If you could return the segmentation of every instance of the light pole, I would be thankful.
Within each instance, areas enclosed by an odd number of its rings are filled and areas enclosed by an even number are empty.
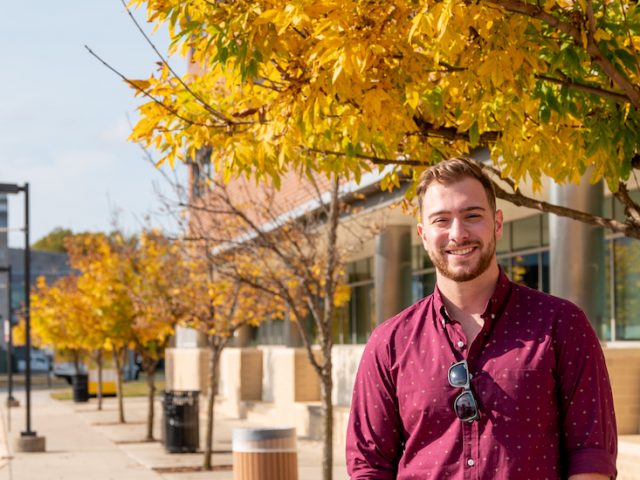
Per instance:
[[[29,184],[25,183],[22,187],[16,184],[10,184],[0,183],[0,193],[15,194],[23,192],[25,201],[24,206],[24,288],[25,296],[24,305],[26,345],[25,346],[25,379],[26,429],[20,435],[16,443],[16,449],[22,451],[28,451],[33,452],[45,450],[45,441],[44,437],[38,437],[35,431],[31,431],[31,341],[30,308],[30,253],[29,230]]]

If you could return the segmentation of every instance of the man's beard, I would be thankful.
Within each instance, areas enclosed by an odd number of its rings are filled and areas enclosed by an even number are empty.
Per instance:
[[[451,269],[447,261],[447,248],[442,248],[433,253],[430,249],[427,252],[433,264],[439,273],[445,277],[457,282],[464,282],[472,280],[476,278],[486,271],[490,266],[494,258],[496,247],[496,239],[494,234],[489,244],[485,245],[480,242],[470,242],[460,245],[456,245],[456,248],[463,248],[466,246],[474,246],[479,248],[480,252],[480,257],[475,265],[461,269]]]

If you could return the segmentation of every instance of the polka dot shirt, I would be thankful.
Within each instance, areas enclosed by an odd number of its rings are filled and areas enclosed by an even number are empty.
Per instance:
[[[602,351],[596,335],[582,311],[569,302],[513,283],[501,272],[497,287],[483,315],[484,326],[470,346],[460,324],[448,316],[438,290],[381,325],[372,333],[361,360],[355,384],[347,435],[347,467],[351,479],[556,479],[579,473],[600,473],[614,477],[617,440],[612,394]],[[471,373],[471,388],[479,406],[480,419],[472,422],[463,422],[454,414],[453,403],[462,390],[448,383],[448,367],[465,358]]]

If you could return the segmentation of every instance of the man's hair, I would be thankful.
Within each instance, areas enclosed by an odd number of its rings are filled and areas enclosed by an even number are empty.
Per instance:
[[[416,192],[418,199],[420,214],[422,218],[423,204],[423,199],[430,185],[435,182],[445,185],[450,185],[468,178],[476,179],[480,182],[486,193],[489,204],[495,214],[496,208],[496,197],[494,185],[490,179],[475,162],[468,158],[464,157],[454,157],[427,168],[422,174]]]

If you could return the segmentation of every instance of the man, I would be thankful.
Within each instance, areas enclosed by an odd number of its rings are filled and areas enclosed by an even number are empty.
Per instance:
[[[497,211],[493,184],[472,161],[456,157],[432,167],[424,173],[417,190],[422,218],[417,231],[437,271],[437,283],[434,293],[377,327],[370,338],[358,368],[347,435],[347,464],[351,479],[555,479],[588,480],[616,478],[617,438],[612,396],[606,367],[598,339],[582,311],[569,302],[510,282],[498,265],[495,250],[503,228],[502,211]]]

